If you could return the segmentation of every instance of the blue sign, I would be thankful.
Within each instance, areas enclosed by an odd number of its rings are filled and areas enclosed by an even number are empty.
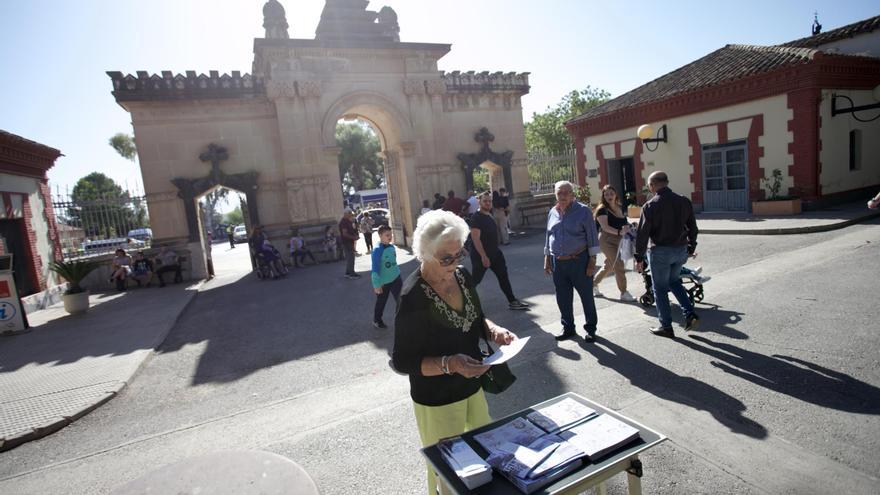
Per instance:
[[[2,301],[0,304],[0,321],[4,321],[11,320],[16,314],[16,307],[8,302]]]

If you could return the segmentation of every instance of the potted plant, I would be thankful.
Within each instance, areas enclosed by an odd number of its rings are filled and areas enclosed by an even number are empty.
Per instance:
[[[638,198],[636,194],[632,192],[626,193],[627,205],[627,216],[631,218],[639,218],[641,214],[641,206],[638,205]],[[652,196],[652,194],[647,186],[643,186],[641,193],[645,198],[646,203]]]
[[[752,213],[755,215],[793,215],[802,213],[802,207],[800,198],[789,196],[784,196],[779,194],[782,186],[782,171],[778,168],[773,170],[770,179],[762,178],[759,180],[765,185],[770,197],[766,200],[752,202]]]
[[[55,261],[50,264],[50,269],[68,282],[69,286],[62,296],[65,310],[70,314],[81,314],[86,312],[89,307],[89,292],[81,287],[80,284],[91,272],[98,268],[99,264],[91,261]]]
[[[588,182],[583,186],[578,186],[574,192],[577,200],[583,204],[587,205],[591,205],[591,191]]]

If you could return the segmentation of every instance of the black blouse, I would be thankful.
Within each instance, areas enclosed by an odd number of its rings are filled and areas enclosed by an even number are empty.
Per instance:
[[[620,229],[628,223],[626,215],[619,217],[615,215],[608,207],[602,207],[597,209],[596,213],[596,217],[606,215],[608,220],[608,224],[610,228],[615,229]],[[604,232],[603,230],[599,229],[600,234]],[[623,210],[624,212],[627,210]]]
[[[465,399],[479,390],[481,383],[479,378],[466,378],[460,374],[429,376],[422,376],[421,364],[424,357],[450,355],[462,353],[477,359],[482,359],[479,343],[485,329],[484,317],[477,292],[470,274],[461,266],[453,273],[462,291],[464,303],[462,311],[456,311],[445,302],[440,297],[421,276],[420,270],[416,270],[405,281],[395,321],[395,338],[392,356],[395,369],[409,375],[412,400],[417,403],[428,406],[441,406]]]

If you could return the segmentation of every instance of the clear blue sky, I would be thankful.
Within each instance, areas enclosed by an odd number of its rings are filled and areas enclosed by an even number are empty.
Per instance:
[[[809,35],[814,10],[827,30],[880,14],[880,2],[864,0],[746,0],[726,3],[701,1],[483,0],[372,0],[369,9],[376,10],[387,4],[398,12],[402,41],[452,43],[452,51],[439,62],[442,70],[530,71],[532,91],[523,101],[525,118],[556,103],[566,92],[589,85],[609,91],[614,97],[730,43],[775,44]],[[49,174],[52,186],[70,186],[89,172],[100,171],[119,181],[140,181],[137,166],[117,156],[106,142],[115,132],[132,132],[129,115],[115,103],[106,71],[138,71],[251,71],[253,38],[262,36],[262,0],[1,0],[0,5],[0,60],[4,61],[0,81],[0,128],[59,149],[64,153]],[[313,38],[324,0],[283,0],[292,38]]]

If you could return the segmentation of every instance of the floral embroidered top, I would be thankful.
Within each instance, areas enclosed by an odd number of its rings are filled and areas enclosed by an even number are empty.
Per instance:
[[[479,390],[480,378],[469,379],[457,374],[426,377],[421,374],[421,363],[424,357],[450,355],[462,353],[478,359],[482,359],[479,343],[482,334],[485,330],[484,317],[478,295],[470,274],[461,266],[453,273],[463,294],[463,307],[461,311],[457,311],[448,305],[421,276],[420,269],[413,272],[404,283],[399,306],[395,319],[395,338],[392,356],[395,369],[409,375],[412,401],[427,406],[440,406],[463,400]]]

